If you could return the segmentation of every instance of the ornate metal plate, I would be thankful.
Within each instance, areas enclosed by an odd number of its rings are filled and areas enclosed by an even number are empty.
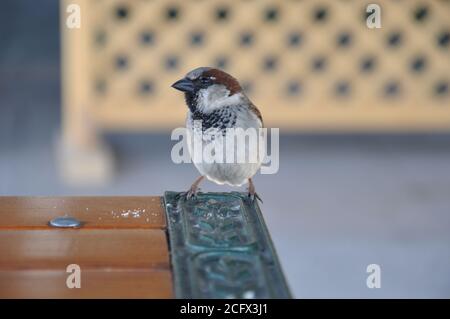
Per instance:
[[[174,281],[175,292],[176,298],[292,298],[284,277],[271,240],[258,205],[248,199],[247,194],[235,192],[227,193],[199,193],[195,199],[187,200],[177,192],[166,192],[164,196],[165,209],[168,223],[169,240]]]

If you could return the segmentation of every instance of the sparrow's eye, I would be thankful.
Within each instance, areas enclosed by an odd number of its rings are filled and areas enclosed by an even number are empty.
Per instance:
[[[206,77],[200,77],[200,79],[199,79],[202,84],[210,84],[211,82],[210,78]]]

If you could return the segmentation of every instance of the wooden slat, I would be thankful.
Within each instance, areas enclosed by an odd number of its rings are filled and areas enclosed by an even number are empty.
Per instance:
[[[0,270],[47,269],[65,270],[68,264],[77,264],[83,269],[158,269],[169,270],[169,264],[168,247],[164,230],[141,229],[131,230],[87,230],[83,229],[77,230],[70,229],[66,230],[0,230]]]
[[[81,272],[81,288],[68,289],[66,285],[66,281],[69,274],[63,271],[49,270],[31,270],[27,271],[0,271],[0,298],[172,298],[172,283],[170,270],[122,271],[93,271],[89,270]]]
[[[0,197],[0,229],[54,229],[48,226],[48,222],[52,219],[59,216],[71,216],[76,218],[83,222],[83,229],[128,228],[164,229],[166,224],[160,197],[154,196],[150,197],[32,197]]]
[[[167,241],[165,216],[160,197],[0,197],[0,298],[172,298],[172,282]],[[48,226],[48,221],[59,216],[73,216],[83,223],[80,229],[59,229]],[[66,285],[66,280],[69,275],[65,270],[69,264],[78,264],[81,269],[81,289],[69,289]]]

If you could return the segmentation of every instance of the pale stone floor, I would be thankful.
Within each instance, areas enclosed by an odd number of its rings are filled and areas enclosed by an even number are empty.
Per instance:
[[[281,136],[280,169],[278,174],[255,177],[256,188],[264,200],[262,209],[294,296],[301,298],[310,297],[450,297],[450,136]],[[162,194],[166,190],[184,190],[198,174],[191,165],[176,165],[171,162],[169,156],[172,143],[168,134],[107,136],[117,153],[118,171],[113,183],[105,187],[89,187],[71,188],[64,185],[58,177],[53,145],[57,135],[60,119],[58,35],[58,9],[53,0],[42,0],[37,10],[30,0],[5,1],[0,16],[0,30],[11,30],[1,34],[0,43],[0,195],[131,195]],[[373,263],[380,264],[382,272],[380,289],[371,290],[366,287],[366,266]],[[225,189],[206,183],[203,190],[217,191]]]

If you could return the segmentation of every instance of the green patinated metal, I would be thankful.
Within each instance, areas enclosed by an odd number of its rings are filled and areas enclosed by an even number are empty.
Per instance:
[[[235,192],[227,193],[199,193],[196,198],[188,200],[178,192],[166,192],[164,196],[165,211],[167,216],[169,237],[175,292],[176,298],[292,298],[284,277],[269,234],[266,227],[258,204],[248,198],[247,194]]]

